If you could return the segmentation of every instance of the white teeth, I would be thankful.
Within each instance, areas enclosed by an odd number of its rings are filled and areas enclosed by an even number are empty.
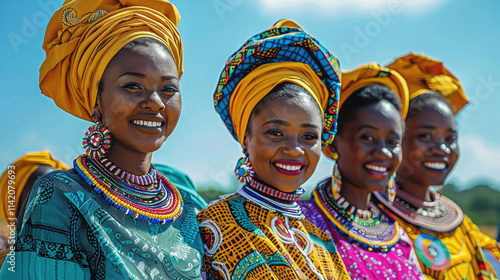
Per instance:
[[[291,171],[296,171],[301,169],[301,166],[299,165],[286,165],[279,163],[275,163],[275,166],[279,167],[279,168]]]
[[[373,165],[366,165],[366,168],[372,170],[379,172],[386,172],[388,169],[387,168]]]
[[[133,124],[142,126],[153,127],[160,127],[162,123],[162,122],[151,121],[137,120],[133,120]]]
[[[446,164],[441,162],[424,162],[424,166],[425,166],[432,169],[441,170],[446,168]]]

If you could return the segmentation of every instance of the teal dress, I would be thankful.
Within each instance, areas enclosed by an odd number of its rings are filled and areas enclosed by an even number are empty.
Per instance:
[[[26,210],[21,230],[16,233],[15,252],[15,262],[5,262],[0,273],[0,279],[180,279],[201,279],[200,272],[203,249],[196,216],[199,209],[191,192],[192,184],[187,176],[174,169],[167,167],[163,173],[177,185],[184,203],[184,207],[181,216],[171,224],[154,224],[135,219],[112,206],[77,174],[67,171],[54,171],[38,179],[31,194],[30,203]]]
[[[194,184],[188,176],[182,172],[172,167],[162,164],[154,163],[156,170],[161,173],[173,183],[179,191],[183,191],[187,193],[191,196],[192,201],[194,202],[196,206],[198,211],[209,205],[197,192]]]

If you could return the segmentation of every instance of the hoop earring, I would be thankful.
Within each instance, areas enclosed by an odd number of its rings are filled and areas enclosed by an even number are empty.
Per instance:
[[[387,199],[388,203],[392,205],[396,195],[396,182],[395,178],[396,174],[394,173],[391,177],[387,185],[386,191],[387,193]]]
[[[248,156],[244,150],[244,155],[238,160],[234,171],[238,179],[241,183],[249,183],[252,179],[252,178],[255,174],[255,173]]]
[[[88,156],[96,158],[102,158],[108,151],[110,147],[111,143],[111,134],[108,128],[101,123],[98,115],[95,110],[92,117],[93,124],[89,127],[84,136],[82,140],[82,146]]]

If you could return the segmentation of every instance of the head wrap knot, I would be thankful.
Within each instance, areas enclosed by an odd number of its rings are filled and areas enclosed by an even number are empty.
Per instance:
[[[336,129],[337,108],[340,86],[340,72],[338,59],[324,47],[314,38],[308,34],[296,23],[290,20],[281,20],[274,24],[271,28],[252,37],[239,49],[229,57],[220,76],[214,96],[214,102],[215,108],[233,137],[243,145],[246,130],[251,112],[258,102],[280,83],[287,82],[295,83],[302,87],[312,96],[324,113],[324,125],[321,143],[326,144],[332,142]]]
[[[461,83],[456,76],[445,67],[442,62],[422,54],[411,53],[398,58],[393,62],[386,66],[396,71],[405,79],[408,85],[410,99],[427,92],[435,92],[443,96],[450,103],[452,111],[456,114],[470,101],[464,91]]]
[[[177,27],[180,17],[175,6],[167,1],[161,0],[142,1],[138,0],[67,0],[59,10],[55,12],[48,25],[44,40],[44,49],[46,53],[46,58],[40,69],[40,88],[42,93],[53,99],[58,106],[67,112],[77,117],[90,121],[96,102],[99,82],[109,62],[127,43],[142,37],[150,37],[165,45],[169,50],[176,62],[180,77],[182,73],[182,45]]]
[[[19,158],[13,163],[8,168],[0,177],[0,192],[2,199],[0,206],[0,216],[4,221],[9,222],[7,218],[16,218],[16,213],[22,205],[20,205],[21,195],[30,176],[42,165],[47,165],[57,170],[65,170],[69,169],[69,166],[53,157],[49,151],[44,151],[40,152],[35,152],[27,153]],[[10,208],[7,206],[12,205],[9,201],[10,191],[14,190],[8,186],[14,187],[15,195],[14,207]]]

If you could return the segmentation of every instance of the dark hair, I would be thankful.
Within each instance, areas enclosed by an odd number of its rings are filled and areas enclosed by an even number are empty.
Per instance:
[[[439,94],[435,92],[431,91],[424,93],[417,96],[410,100],[407,118],[408,119],[413,117],[419,113],[424,109],[430,106],[434,106],[437,102],[441,102],[447,106],[451,110],[452,110],[451,106],[447,100],[445,99]]]
[[[294,83],[288,82],[284,82],[277,85],[264,97],[259,101],[253,109],[250,115],[248,124],[246,132],[250,133],[251,127],[251,120],[261,112],[266,106],[269,102],[277,100],[284,100],[289,99],[300,98],[304,97],[310,100],[315,104],[317,104],[312,96],[302,87]],[[321,108],[317,105],[317,107],[322,117],[323,117],[323,112]]]
[[[399,111],[401,110],[402,106],[400,101],[396,94],[392,90],[385,86],[378,84],[365,87],[359,89],[349,96],[342,105],[338,115],[337,134],[342,134],[344,127],[345,123],[356,119],[358,110],[362,108],[379,102],[385,100],[389,102]]]

